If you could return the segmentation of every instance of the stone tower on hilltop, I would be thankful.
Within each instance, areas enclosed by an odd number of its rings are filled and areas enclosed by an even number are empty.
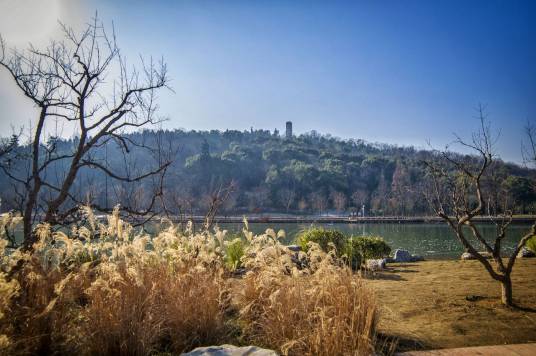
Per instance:
[[[287,139],[291,139],[293,135],[292,130],[292,123],[291,121],[287,121],[286,124],[286,135],[285,135]]]

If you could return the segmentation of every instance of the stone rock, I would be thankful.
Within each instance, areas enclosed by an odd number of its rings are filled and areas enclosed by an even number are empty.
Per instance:
[[[307,254],[301,251],[297,251],[299,252],[292,252],[290,256],[292,263],[294,263],[297,268],[301,270],[302,269],[307,268],[309,265]]]
[[[241,277],[245,275],[247,271],[247,269],[242,267],[238,268],[235,269],[235,270],[231,272],[232,275],[236,277]]]
[[[472,254],[468,252],[464,252],[461,256],[461,260],[474,260],[475,258]]]
[[[260,348],[255,346],[247,346],[239,347],[232,345],[223,345],[219,346],[215,346],[199,347],[187,353],[181,354],[184,356],[277,356],[276,352],[272,350]]]
[[[398,263],[411,262],[415,262],[424,261],[425,260],[423,256],[415,255],[410,254],[410,252],[406,250],[402,249],[396,249],[394,252],[394,257],[389,257],[385,259],[386,263]]]
[[[290,251],[297,252],[301,251],[301,246],[297,245],[288,245],[287,247]]]
[[[536,253],[535,253],[526,247],[523,247],[519,252],[517,257],[522,258],[531,258],[536,257]]]
[[[461,260],[475,260],[476,258],[475,256],[468,252],[464,252],[461,256]],[[493,257],[493,255],[487,252],[479,252],[480,255],[487,259],[492,259]]]
[[[402,249],[396,249],[394,252],[394,258],[393,258],[395,263],[406,262],[412,262],[412,257],[409,251]]]
[[[412,262],[416,262],[423,261],[425,260],[423,256],[417,255],[412,255]]]
[[[370,259],[366,260],[366,265],[367,269],[374,271],[377,271],[385,269],[386,264],[387,260],[385,259]]]

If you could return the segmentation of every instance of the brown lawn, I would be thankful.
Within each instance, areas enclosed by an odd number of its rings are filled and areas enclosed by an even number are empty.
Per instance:
[[[403,264],[390,264],[386,272],[380,272],[370,277],[370,284],[375,289],[380,309],[380,332],[389,335],[394,335],[400,339],[399,350],[441,348],[518,343],[536,342],[536,259],[520,259],[516,262],[512,276],[514,289],[514,301],[522,308],[510,309],[500,305],[500,284],[491,279],[480,263],[476,261],[431,261]]]

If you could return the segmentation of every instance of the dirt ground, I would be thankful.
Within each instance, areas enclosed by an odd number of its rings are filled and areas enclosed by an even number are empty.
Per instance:
[[[375,290],[380,308],[380,316],[379,329],[381,333],[399,337],[399,350],[424,349],[536,342],[536,258],[532,259],[518,259],[512,273],[514,301],[519,307],[512,309],[503,307],[500,302],[500,284],[492,279],[478,261],[428,261],[404,264],[390,264],[386,272],[378,272],[369,277],[371,285]]]

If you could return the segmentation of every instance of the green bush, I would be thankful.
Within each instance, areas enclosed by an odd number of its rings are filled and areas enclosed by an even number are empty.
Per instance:
[[[533,237],[526,242],[526,247],[533,252],[536,253],[536,237]]]
[[[330,250],[329,245],[331,243],[333,244],[336,250],[337,255],[340,256],[344,253],[347,237],[342,232],[335,230],[331,230],[315,227],[313,227],[308,229],[301,232],[298,236],[297,242],[301,247],[303,251],[307,251],[308,248],[307,243],[312,242],[317,243],[322,249],[322,250],[327,252]]]
[[[228,268],[233,271],[241,266],[241,259],[244,255],[244,249],[245,251],[244,242],[240,238],[236,238],[226,243],[225,262]]]
[[[354,255],[359,255],[361,259],[365,260],[368,259],[377,259],[382,258],[389,255],[391,249],[387,243],[380,237],[375,237],[372,236],[368,237],[353,237],[348,240],[346,246],[346,254],[350,260]]]
[[[347,262],[354,270],[359,268],[364,260],[369,259],[378,259],[390,255],[391,249],[387,243],[380,237],[369,236],[363,237],[349,237],[343,233],[337,230],[330,230],[316,227],[302,231],[298,236],[297,242],[301,247],[303,251],[307,251],[307,243],[312,242],[319,244],[322,249],[327,252],[331,243],[336,247],[337,256],[345,258]]]
[[[359,269],[363,261],[363,259],[360,250],[354,247],[353,239],[356,239],[352,237],[347,240],[344,250],[344,254],[348,265],[354,270],[355,270]]]

